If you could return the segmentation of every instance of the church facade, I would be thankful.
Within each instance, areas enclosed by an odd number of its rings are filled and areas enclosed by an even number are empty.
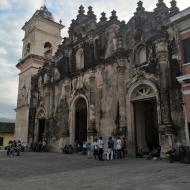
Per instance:
[[[128,154],[134,155],[141,148],[145,153],[153,148],[161,146],[163,154],[177,142],[187,145],[187,141],[185,133],[185,119],[182,101],[181,87],[175,78],[181,74],[178,56],[178,46],[175,34],[170,29],[169,22],[171,17],[179,12],[175,0],[171,1],[171,9],[166,6],[163,0],[159,0],[153,12],[147,12],[140,0],[133,17],[127,23],[119,21],[115,11],[113,10],[109,19],[103,11],[99,22],[90,6],[86,14],[83,6],[79,7],[77,18],[71,22],[68,33],[70,35],[61,42],[60,31],[64,26],[60,23],[55,23],[51,14],[45,6],[25,24],[24,30],[30,28],[33,22],[35,27],[30,32],[31,38],[25,37],[27,42],[22,51],[28,51],[27,55],[16,65],[21,71],[20,75],[15,138],[19,138],[27,143],[40,141],[45,138],[53,151],[60,151],[65,144],[81,144],[85,141],[92,142],[95,137],[102,136],[105,142],[109,136],[117,136],[126,137]],[[40,30],[40,41],[37,47],[32,43],[36,41],[32,36],[38,37]],[[31,52],[32,45],[35,51]]]

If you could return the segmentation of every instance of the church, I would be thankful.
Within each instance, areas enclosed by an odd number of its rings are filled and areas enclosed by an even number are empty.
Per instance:
[[[16,119],[15,138],[21,140],[25,143],[38,142],[46,139],[51,150],[59,152],[65,144],[81,144],[85,141],[92,142],[95,137],[102,136],[105,143],[109,136],[118,137],[126,137],[127,143],[127,151],[129,155],[135,155],[139,149],[147,152],[153,148],[160,146],[163,154],[177,142],[187,145],[183,99],[180,83],[176,79],[181,73],[177,36],[170,23],[172,17],[179,13],[175,0],[171,0],[171,8],[167,7],[163,0],[158,0],[154,10],[150,12],[146,11],[141,1],[139,1],[133,17],[127,22],[118,20],[117,13],[113,10],[110,17],[106,17],[106,13],[102,12],[98,21],[91,5],[86,12],[83,6],[79,6],[78,15],[71,22],[68,32],[68,37],[61,39],[61,31],[64,27],[61,20],[58,24],[54,19],[52,14],[45,5],[35,12],[31,19],[24,24],[22,29],[26,32],[23,41],[23,51],[22,58],[16,66],[20,71],[19,77],[18,98],[16,112]]]

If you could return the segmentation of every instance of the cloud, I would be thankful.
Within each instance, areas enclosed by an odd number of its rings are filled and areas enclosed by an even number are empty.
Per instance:
[[[6,49],[2,47],[0,47],[0,57],[2,55],[6,55],[7,53]]]
[[[0,3],[0,9],[2,10],[6,10],[10,8],[11,6],[11,1],[9,0],[1,0]]]
[[[18,70],[16,69],[16,65],[18,61],[21,57],[22,51],[22,40],[24,36],[24,32],[20,29],[29,18],[34,14],[34,12],[42,6],[44,1],[42,0],[0,0],[0,116],[3,116],[3,114],[7,117],[14,118],[15,114],[13,110],[16,106],[17,95],[18,79]],[[100,15],[103,11],[107,13],[107,17],[109,18],[113,9],[117,11],[118,19],[128,21],[133,15],[135,11],[137,6],[136,1],[132,0],[83,0],[83,4],[86,10],[89,5],[93,6],[93,9],[99,20]],[[72,19],[75,19],[78,13],[78,8],[81,2],[80,0],[47,0],[47,5],[48,9],[52,12],[56,20],[62,19],[64,25],[66,26],[62,33],[64,37],[68,35],[67,31]],[[152,11],[156,6],[157,0],[154,1],[150,0],[144,0],[144,6],[147,11]],[[178,5],[180,9],[184,9],[189,6],[189,0],[178,0]],[[170,7],[170,0],[165,0],[166,4]]]
[[[10,65],[4,62],[4,60],[0,59],[0,73],[1,71],[0,80],[0,115],[1,117],[5,117],[13,119],[15,118],[15,113],[14,109],[16,108],[17,94],[18,78],[17,76],[18,72],[16,72],[14,66],[12,65]]]

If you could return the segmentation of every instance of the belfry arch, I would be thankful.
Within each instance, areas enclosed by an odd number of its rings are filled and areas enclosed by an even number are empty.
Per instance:
[[[146,80],[142,80],[134,84],[129,88],[127,96],[127,118],[128,134],[129,150],[129,154],[133,154],[133,155],[137,154],[138,151],[141,150],[146,153],[150,151],[154,148],[158,148],[159,146],[159,131],[160,117],[159,102],[159,98],[157,89],[155,85],[150,81]]]

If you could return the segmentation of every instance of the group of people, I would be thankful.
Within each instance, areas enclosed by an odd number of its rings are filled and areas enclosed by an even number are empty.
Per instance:
[[[96,138],[95,139],[93,143],[88,142],[84,142],[82,148],[82,154],[86,155],[87,153],[88,157],[88,158],[92,157],[92,152],[95,159],[97,159],[101,160],[101,161],[105,159],[110,160],[116,159],[120,159],[125,158],[126,154],[126,140],[127,139],[118,137],[115,140],[110,136],[106,142],[107,146],[105,146],[102,137]]]
[[[22,144],[20,140],[17,141],[15,140],[11,141],[9,141],[8,145],[6,147],[7,152],[7,156],[16,156],[14,155],[19,156],[20,156],[20,152],[23,151],[24,151],[23,148]]]
[[[29,149],[30,152],[47,152],[47,144],[46,140],[41,140],[43,141],[39,141],[38,143],[31,143]]]

